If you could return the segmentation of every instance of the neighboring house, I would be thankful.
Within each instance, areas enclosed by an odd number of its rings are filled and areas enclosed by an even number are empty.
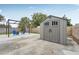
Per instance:
[[[53,42],[63,44],[67,44],[67,33],[66,35],[67,31],[66,33],[67,21],[65,20],[68,20],[64,17],[62,18],[55,16],[48,16],[48,18],[44,21],[41,23],[40,28],[40,37],[41,39]]]

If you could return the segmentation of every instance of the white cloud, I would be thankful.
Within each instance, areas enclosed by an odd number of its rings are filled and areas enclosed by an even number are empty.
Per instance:
[[[27,8],[30,10],[35,10],[36,8],[37,7],[31,6]]]
[[[0,10],[0,14],[2,12],[1,8]]]
[[[31,6],[30,5],[29,9],[35,8]]]

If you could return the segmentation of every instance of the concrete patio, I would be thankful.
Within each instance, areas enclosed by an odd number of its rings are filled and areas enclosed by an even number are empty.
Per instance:
[[[32,34],[26,34],[19,36],[21,35],[12,37],[9,38],[5,36],[4,38],[4,36],[0,38],[0,54],[3,55],[1,54],[6,55],[76,55],[74,54],[79,55],[79,45],[75,44],[77,43],[73,41],[75,43],[72,45],[67,45],[67,46],[59,44],[46,41],[40,39],[40,34],[36,34],[30,33]]]

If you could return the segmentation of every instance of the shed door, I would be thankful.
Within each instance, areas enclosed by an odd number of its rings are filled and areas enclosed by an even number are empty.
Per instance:
[[[49,40],[49,30],[50,22],[48,21],[44,23],[44,31],[43,29],[44,33],[44,40]]]
[[[51,20],[49,31],[49,40],[55,42],[59,43],[60,41],[60,36],[59,32],[60,34],[60,28],[59,30],[60,26],[59,28],[60,23],[59,25],[59,20],[52,20],[54,21]]]
[[[60,41],[60,33],[59,35],[60,31],[59,27],[60,29],[59,24],[60,26],[58,19],[57,21],[55,20],[56,21],[52,20],[54,21],[51,20],[45,23],[44,24],[44,40],[47,40],[53,42],[59,43]]]

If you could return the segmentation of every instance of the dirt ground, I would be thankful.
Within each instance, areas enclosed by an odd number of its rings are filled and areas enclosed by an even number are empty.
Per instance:
[[[27,37],[22,37],[18,39],[10,40],[6,41],[8,42],[2,43],[0,45],[0,54],[3,55],[73,55],[77,54],[75,55],[79,54],[79,49],[78,51],[79,47],[74,41],[74,44],[73,45],[69,45],[67,46],[55,43],[46,41],[40,39],[40,34],[31,34]]]

